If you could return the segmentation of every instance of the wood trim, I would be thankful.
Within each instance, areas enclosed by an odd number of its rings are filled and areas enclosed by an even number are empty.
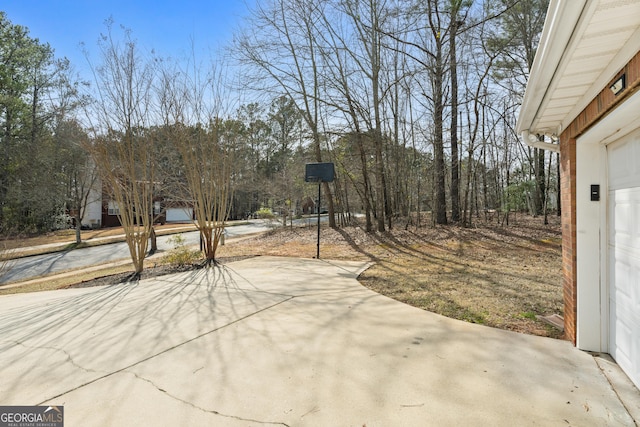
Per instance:
[[[638,52],[616,75],[572,122],[562,133],[566,137],[570,139],[576,139],[587,130],[596,123],[601,120],[604,116],[627,98],[640,89],[640,52]],[[626,88],[619,95],[614,95],[609,88],[615,81],[619,79],[622,75],[626,75]]]

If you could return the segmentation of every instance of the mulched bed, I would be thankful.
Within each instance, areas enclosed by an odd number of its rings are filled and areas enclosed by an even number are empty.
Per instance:
[[[205,268],[204,264],[195,264],[178,266],[172,265],[161,265],[147,266],[139,277],[133,280],[143,280],[155,277]],[[129,272],[105,276],[82,282],[68,286],[67,288],[83,288],[99,286],[107,286],[123,284],[130,282],[133,274]],[[233,262],[252,257],[250,256],[235,256],[233,257],[221,257],[217,259],[217,264],[225,264]]]

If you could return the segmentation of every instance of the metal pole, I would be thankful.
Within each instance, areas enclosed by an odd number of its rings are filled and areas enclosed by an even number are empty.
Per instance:
[[[317,252],[316,259],[320,259],[320,215],[321,193],[321,181],[319,181],[318,184],[318,193],[317,214]]]

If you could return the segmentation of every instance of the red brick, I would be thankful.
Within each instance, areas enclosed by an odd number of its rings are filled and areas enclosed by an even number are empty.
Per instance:
[[[562,244],[563,288],[565,333],[566,338],[576,344],[577,316],[577,299],[576,224],[576,144],[577,138],[630,95],[640,89],[640,51],[635,56],[616,76],[587,106],[564,131],[560,136],[561,166],[560,170],[561,179],[562,232],[563,240]],[[622,93],[614,96],[608,87],[623,74],[625,74],[627,87]]]

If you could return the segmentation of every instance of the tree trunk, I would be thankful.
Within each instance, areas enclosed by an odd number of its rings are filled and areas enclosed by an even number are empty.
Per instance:
[[[82,242],[81,233],[81,216],[79,212],[75,214],[75,230],[76,244],[80,244]]]
[[[384,169],[382,157],[381,142],[376,141],[375,146],[376,174],[376,209],[377,231],[380,232],[385,232],[385,202],[384,173]],[[376,135],[376,140],[381,139],[379,135]]]
[[[458,28],[458,23],[457,10],[455,10],[451,17],[450,54],[451,92],[451,124],[450,128],[451,148],[451,190],[452,212],[452,222],[460,222],[460,213],[459,178],[458,132],[458,123],[457,119],[458,113],[458,88],[457,73],[456,40]]]
[[[533,151],[533,157],[535,177],[534,204],[534,216],[542,215],[544,207],[544,199],[546,190],[545,173],[545,152],[541,149],[535,148]],[[545,139],[543,135],[538,138],[542,141]]]
[[[149,251],[149,255],[151,255],[157,252],[157,239],[156,235],[155,228],[154,226],[151,226],[150,233],[150,243],[151,247]]]
[[[442,76],[435,76],[436,93],[440,93],[440,96],[436,95],[435,104],[435,119],[434,124],[435,128],[434,137],[434,152],[435,174],[435,188],[436,198],[435,202],[436,214],[436,224],[447,224],[445,181],[445,167],[444,158],[443,135],[443,116],[442,93]]]
[[[435,207],[436,211],[435,220],[435,224],[447,224],[447,213],[446,198],[445,175],[444,148],[443,135],[443,120],[444,100],[443,83],[444,77],[443,50],[443,44],[440,32],[433,28],[436,45],[435,68],[432,76],[434,92],[433,94],[434,110],[434,151],[435,173]]]

